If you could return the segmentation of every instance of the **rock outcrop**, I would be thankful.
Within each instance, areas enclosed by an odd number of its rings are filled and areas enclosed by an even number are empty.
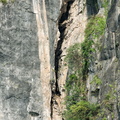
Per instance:
[[[98,44],[102,47],[101,48],[97,55],[95,55],[93,64],[92,64],[90,68],[91,72],[89,72],[88,83],[88,89],[90,90],[88,99],[92,102],[98,102],[105,101],[105,97],[109,95],[110,99],[109,100],[109,104],[111,104],[112,109],[107,111],[106,109],[106,112],[107,120],[119,120],[120,118],[120,114],[119,103],[120,99],[119,98],[120,94],[119,93],[120,89],[119,84],[120,79],[119,66],[120,63],[119,58],[119,27],[120,29],[119,23],[120,5],[120,1],[118,0],[112,0],[114,1],[109,1],[109,9],[106,24],[107,22],[107,24],[104,36],[100,39],[100,43]],[[90,85],[90,81],[94,79],[92,78],[96,75],[98,75],[100,78],[103,84],[96,88],[94,86]]]
[[[12,1],[8,0],[7,3],[0,2],[0,120],[64,120],[62,114],[65,109],[64,101],[65,95],[65,87],[66,80],[68,76],[68,68],[65,61],[66,51],[72,44],[76,43],[80,43],[84,41],[85,34],[84,33],[87,23],[89,17],[96,14],[103,15],[104,10],[102,6],[102,0],[16,0]],[[120,0],[110,0],[108,5],[109,11],[108,10],[107,24],[104,36],[101,36],[99,45],[101,46],[101,50],[94,54],[93,60],[90,66],[88,74],[87,85],[88,92],[87,96],[89,101],[95,103],[103,101],[105,96],[110,91],[116,96],[113,107],[114,119],[113,116],[109,111],[106,112],[108,120],[120,120],[120,100],[119,96],[120,88],[120,43],[119,39],[120,25]],[[102,83],[101,85],[96,87],[95,85],[91,84],[91,82],[96,74],[101,79]],[[114,94],[111,90],[112,88],[116,91]],[[113,85],[110,89],[110,85]]]

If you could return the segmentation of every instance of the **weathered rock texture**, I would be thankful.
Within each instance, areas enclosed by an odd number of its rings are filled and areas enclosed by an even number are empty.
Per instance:
[[[65,59],[64,61],[66,55],[66,51],[71,45],[75,43],[82,42],[84,39],[84,32],[87,21],[87,11],[86,2],[81,0],[82,1],[74,0],[70,0],[72,1],[67,1],[64,3],[63,4],[61,11],[61,17],[60,17],[58,22],[59,28],[60,36],[58,40],[58,42],[55,53],[55,58],[56,74],[56,78],[58,85],[59,93],[60,93],[59,97],[60,101],[60,105],[57,106],[52,106],[55,108],[52,110],[57,109],[59,109],[56,111],[62,114],[63,110],[64,112],[65,107],[63,103],[64,103],[65,93],[65,83],[67,78],[68,72],[68,67],[64,64],[66,64]],[[62,120],[57,118],[56,117],[56,112],[53,112],[53,120]],[[64,8],[65,6],[66,4],[66,9]],[[59,107],[60,106],[60,109]]]
[[[113,1],[109,1],[109,8],[107,20],[107,24],[105,33],[102,37],[99,42],[99,44],[101,47],[101,48],[98,53],[94,56],[92,65],[91,65],[88,79],[88,83],[87,86],[89,91],[88,94],[88,100],[94,103],[99,102],[103,102],[105,101],[105,97],[109,92],[110,97],[116,96],[113,99],[113,101],[109,101],[110,104],[114,104],[112,106],[112,111],[106,111],[107,119],[108,120],[119,120],[120,118],[120,108],[119,104],[120,98],[120,71],[119,73],[120,65],[120,58],[119,54],[120,46],[119,48],[120,40],[119,42],[120,34],[120,23],[119,19],[120,13],[120,1],[118,0],[111,0]],[[96,87],[90,84],[90,83],[95,75],[98,75],[102,81],[102,85]],[[116,92],[113,92],[114,91]]]
[[[67,78],[68,69],[64,60],[66,53],[67,48],[71,45],[77,42],[82,42],[84,39],[84,32],[87,22],[87,18],[92,15],[101,14],[101,0],[16,0],[13,2],[9,2],[5,4],[0,3],[0,120],[63,120],[62,115],[65,108],[64,104],[65,90],[64,86]],[[94,61],[90,68],[87,85],[88,89],[88,97],[89,101],[94,102],[101,101],[108,90],[106,86],[110,83],[111,84],[115,83],[117,92],[117,98],[114,107],[115,120],[119,120],[120,118],[119,94],[120,90],[120,65],[119,61],[120,57],[120,43],[119,39],[120,25],[120,0],[113,0],[109,2],[109,8],[110,8],[107,21],[106,34],[101,38],[102,50],[95,56]],[[96,96],[95,96],[91,93],[95,91],[90,83],[90,82],[97,73],[104,83],[100,87]],[[108,120],[112,120],[111,116],[108,112]]]

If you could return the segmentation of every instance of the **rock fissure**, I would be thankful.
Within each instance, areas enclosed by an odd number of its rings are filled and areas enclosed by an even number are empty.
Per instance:
[[[69,103],[76,102],[77,95],[81,99],[86,99],[82,96],[85,94],[88,102],[83,102],[83,104],[92,103],[96,103],[100,104],[99,116],[96,116],[97,110],[93,113],[93,116],[81,115],[84,110],[78,114],[73,114],[75,110],[78,110],[79,105],[71,107],[73,110],[69,115],[70,119],[75,120],[70,116],[74,117],[78,115],[82,117],[78,119],[84,119],[83,117],[87,117],[86,119],[91,119],[120,120],[120,47],[120,0],[31,0],[22,1],[18,0],[8,0],[7,4],[0,3],[0,42],[1,40],[0,49],[0,112],[0,120],[69,120],[65,115],[64,110],[67,110],[67,106]],[[68,52],[69,47],[77,43],[82,43],[85,39],[85,31],[88,23],[91,18],[95,18],[97,17],[105,17],[106,25],[105,33],[98,40],[94,39],[95,44],[92,46],[95,48],[95,52],[91,52],[93,57],[90,64],[86,81],[86,85],[81,85],[79,94],[74,96],[68,101],[71,95],[75,85],[71,82],[69,82],[69,88],[70,94],[66,94],[67,89],[65,87],[70,79],[70,75],[75,70],[71,70],[65,59]],[[102,28],[98,26],[104,23],[100,22],[93,27],[101,29]],[[86,42],[85,44],[85,49],[89,46]],[[88,33],[91,33],[92,29],[88,29]],[[76,80],[76,75],[71,77]],[[93,36],[98,34],[99,30]],[[87,109],[92,113],[91,109]],[[65,116],[61,116],[63,112]],[[95,81],[95,76],[98,76]],[[1,1],[7,1],[5,0],[0,0]],[[66,100],[67,96],[68,100]]]
[[[60,33],[59,39],[57,43],[57,46],[55,50],[55,80],[52,84],[51,87],[52,85],[52,89],[51,104],[51,118],[54,119],[53,116],[54,112],[53,114],[54,110],[52,109],[57,109],[56,106],[60,107],[59,108],[58,116],[59,114],[61,117],[60,102],[60,95],[61,95],[58,84],[59,73],[60,65],[60,60],[62,52],[62,49],[61,49],[63,41],[64,41],[66,26],[67,25],[66,20],[68,19],[69,15],[69,11],[71,7],[71,6],[75,0],[71,0],[67,1],[65,4],[64,2],[61,8],[61,14],[59,16],[58,25],[58,29]]]
[[[57,90],[58,89],[57,80],[59,77],[59,72],[60,62],[59,62],[61,57],[62,51],[61,49],[63,41],[65,36],[64,31],[65,33],[66,25],[68,23],[64,22],[68,19],[69,15],[69,12],[70,8],[74,1],[72,0],[70,1],[69,1],[65,4],[67,4],[66,7],[66,11],[62,13],[62,10],[61,12],[62,14],[59,20],[58,21],[58,28],[60,33],[59,40],[57,44],[57,46],[55,52],[55,71],[56,81],[56,92],[58,93],[59,90]]]
[[[98,0],[86,0],[87,9],[88,13],[88,16],[95,15],[99,12],[99,9]]]

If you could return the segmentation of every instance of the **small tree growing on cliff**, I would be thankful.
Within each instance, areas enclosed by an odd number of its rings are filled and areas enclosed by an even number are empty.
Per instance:
[[[68,66],[71,70],[76,72],[80,71],[80,70],[82,67],[82,62],[81,49],[81,44],[79,43],[77,43],[69,47],[68,51],[67,49],[67,54],[65,60],[66,62],[67,60]]]

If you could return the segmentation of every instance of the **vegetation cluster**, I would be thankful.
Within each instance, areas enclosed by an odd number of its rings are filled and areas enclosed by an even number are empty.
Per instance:
[[[95,47],[95,43],[94,40],[99,38],[100,36],[104,34],[104,32],[106,24],[105,18],[101,16],[94,16],[90,18],[85,31],[85,39],[83,43],[77,43],[73,45],[68,49],[67,54],[65,59],[67,62],[70,70],[70,74],[67,81],[66,80],[66,85],[65,87],[67,92],[66,101],[67,111],[65,112],[65,116],[66,120],[93,120],[99,112],[99,105],[97,104],[92,104],[88,102],[86,97],[87,93],[86,88],[86,82],[88,71],[89,66],[92,59],[92,53],[96,51],[94,45]],[[95,76],[93,82],[96,82],[97,86],[98,85],[102,84],[100,78],[99,80],[98,76]]]
[[[0,2],[4,3],[5,5],[7,2],[7,0],[0,0]]]
[[[105,120],[105,112],[102,112],[105,110],[101,110],[101,105],[105,104],[104,103],[98,104],[99,103],[94,104],[87,101],[86,78],[87,79],[88,74],[89,70],[89,66],[92,60],[92,55],[95,51],[96,53],[96,40],[100,40],[98,39],[104,34],[106,25],[106,16],[103,16],[97,15],[89,18],[88,23],[86,27],[85,33],[85,37],[84,41],[80,44],[81,43],[76,43],[70,47],[67,51],[67,54],[65,60],[68,64],[69,70],[69,74],[65,87],[67,96],[66,97],[65,101],[66,107],[66,111],[64,112],[64,116],[66,120],[91,120],[96,119],[100,116],[103,116],[103,120]],[[98,86],[102,84],[102,80],[96,75],[95,75],[91,83],[91,84],[95,83]],[[108,4],[107,0],[103,0],[102,6],[105,8],[105,15],[107,15],[108,9]],[[103,101],[105,102],[106,98],[111,99],[106,93],[106,97]],[[105,109],[107,109],[107,106],[105,106]]]
[[[1,3],[6,4],[9,2],[10,1],[9,0],[4,0],[0,0]],[[11,3],[12,2],[14,2],[14,0],[10,0]]]

